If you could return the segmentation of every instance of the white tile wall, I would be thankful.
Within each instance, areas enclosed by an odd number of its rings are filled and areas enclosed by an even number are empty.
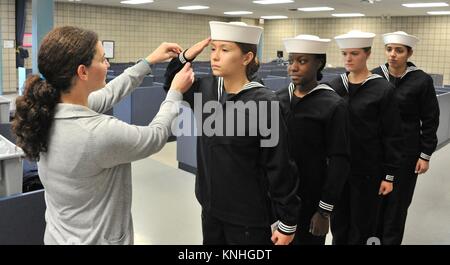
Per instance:
[[[240,18],[217,17],[145,10],[65,3],[56,2],[55,7],[55,26],[74,25],[97,31],[101,40],[115,40],[115,57],[111,62],[134,62],[139,58],[145,56],[164,41],[176,42],[186,48],[209,35],[209,20],[230,21]],[[389,19],[375,18],[342,18],[266,20],[263,25],[264,29],[263,63],[276,58],[276,50],[284,50],[281,39],[301,34],[311,34],[318,35],[324,38],[330,38],[354,29],[374,32],[378,35],[374,43],[372,54],[369,64],[370,68],[377,66],[385,61],[381,34],[388,32],[402,30],[418,36],[421,40],[411,60],[427,72],[444,74],[444,83],[450,83],[450,46],[446,45],[450,38],[450,17],[446,16],[426,17],[393,17]],[[2,39],[15,39],[15,9],[14,0],[0,0],[0,11]],[[3,60],[3,83],[5,92],[14,92],[17,87],[16,83],[15,56],[14,49],[4,49],[2,44]],[[328,63],[338,67],[342,65],[338,48],[333,40],[328,51]],[[27,1],[27,11],[26,32],[31,32],[31,0]],[[239,20],[252,25],[259,25],[259,20],[245,18]],[[208,52],[199,56],[199,60],[208,60]],[[31,57],[26,62],[26,67],[31,68]]]
[[[209,20],[229,21],[229,18],[154,11],[126,8],[120,8],[55,2],[54,26],[70,25],[82,27],[97,32],[101,40],[113,40],[115,44],[115,58],[110,62],[134,62],[141,58],[146,56],[164,41],[179,43],[183,48],[187,48],[199,41],[209,36]],[[3,39],[15,38],[14,14],[15,10],[14,0],[1,0],[1,11]],[[16,91],[16,76],[14,50],[5,55],[5,49],[3,54],[4,64],[4,75],[5,91]],[[31,0],[27,1],[27,11],[26,32],[31,33],[32,29]],[[26,68],[31,68],[31,61],[32,52],[29,48],[30,57],[25,62]],[[198,57],[199,60],[209,60],[208,52],[205,52]],[[7,20],[2,18],[7,16]]]
[[[0,24],[1,28],[0,34],[2,34],[2,40],[15,40],[15,0],[0,0]],[[15,66],[15,49],[13,48],[5,49],[2,42],[0,50],[1,48],[3,63],[2,61],[3,71],[3,92],[6,93],[15,91],[16,84],[17,80]]]
[[[411,59],[417,66],[427,72],[432,73],[444,74],[444,83],[450,83],[450,46],[447,44],[450,39],[450,16],[444,16],[430,17],[428,16],[420,17],[393,17],[389,19],[375,18],[337,18],[315,19],[293,19],[277,21],[266,21],[265,26],[265,43],[263,61],[269,61],[275,58],[277,50],[284,50],[282,39],[286,37],[290,37],[301,34],[310,34],[317,35],[323,38],[330,38],[347,32],[354,29],[365,31],[373,32],[377,34],[372,49],[372,55],[368,62],[370,69],[379,65],[385,62],[384,45],[382,38],[382,34],[400,30],[418,36],[420,40]],[[327,53],[328,63],[334,66],[342,66],[341,57],[337,45],[333,39]]]

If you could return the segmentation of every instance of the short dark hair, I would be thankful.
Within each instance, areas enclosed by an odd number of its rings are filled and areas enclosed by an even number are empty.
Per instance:
[[[412,47],[411,47],[407,45],[401,44],[403,46],[407,49],[408,53],[412,52]],[[385,44],[385,48],[387,45],[389,44]]]
[[[322,64],[320,68],[318,69],[317,74],[317,81],[318,81],[322,80],[323,76],[322,71],[325,67],[327,61],[327,57],[326,54],[315,54],[316,59],[320,61],[321,61]]]
[[[371,51],[371,47],[366,47],[362,48],[366,53],[372,52]]]
[[[249,44],[245,43],[235,42],[239,48],[240,48],[243,53],[243,54],[247,54],[248,52],[252,52],[254,56],[252,61],[247,65],[246,70],[247,79],[252,80],[255,78],[255,75],[258,70],[260,66],[259,62],[257,58],[257,45],[255,44]]]

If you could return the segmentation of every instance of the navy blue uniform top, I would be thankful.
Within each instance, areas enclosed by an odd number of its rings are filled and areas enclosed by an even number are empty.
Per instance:
[[[332,212],[339,198],[349,174],[350,168],[349,123],[347,106],[344,100],[328,85],[319,85],[301,98],[294,95],[295,86],[292,82],[288,88],[278,90],[277,93],[289,131],[290,152],[298,166],[300,181],[299,195],[302,199],[303,205],[302,209],[308,205],[311,209],[310,215],[318,206],[322,211]]]
[[[404,151],[406,156],[416,156],[428,161],[436,148],[438,140],[436,134],[439,124],[439,118],[440,112],[436,94],[432,78],[413,64],[408,62],[406,71],[401,77],[397,78],[391,75],[388,70],[388,64],[382,65],[371,71],[384,77],[395,87],[394,92],[396,98],[399,104],[399,108],[401,116],[404,139]]]
[[[198,107],[202,108],[208,103],[220,104],[221,111],[202,112],[202,119],[205,123],[210,120],[220,118],[223,122],[223,136],[217,135],[208,136],[204,134],[197,137],[197,158],[196,197],[206,212],[224,221],[240,225],[251,226],[266,226],[277,220],[281,220],[278,229],[285,234],[291,234],[295,232],[300,204],[300,200],[297,195],[298,181],[296,164],[289,158],[287,128],[280,112],[275,109],[275,117],[270,116],[271,102],[275,102],[278,107],[278,101],[275,94],[259,83],[253,82],[246,84],[238,94],[226,94],[222,77],[210,76],[196,79],[190,90],[184,94],[184,98],[194,110],[194,94],[201,95],[203,100]],[[234,128],[226,122],[226,116],[235,111],[227,103],[246,104],[254,104],[260,112],[261,101],[266,103],[269,115],[262,114],[255,116],[245,112],[245,130],[239,131],[235,118]],[[257,130],[253,134],[250,128],[259,127],[259,122],[266,123],[265,128],[271,128],[273,122],[278,121],[278,144],[271,147],[261,147],[261,140],[271,138]],[[171,83],[176,73],[180,71],[186,61],[182,53],[178,58],[174,58],[168,65],[166,73],[165,90],[169,89]],[[233,132],[232,136],[228,136],[227,130]],[[233,113],[235,117],[239,114]]]
[[[354,86],[349,86],[348,75],[350,73],[345,73],[330,82],[330,86],[341,96],[347,101],[349,113],[350,125],[351,165],[351,175],[358,175],[382,176],[387,181],[393,181],[399,170],[402,158],[402,141],[401,120],[392,85],[379,75],[373,74],[366,79],[362,84]]]

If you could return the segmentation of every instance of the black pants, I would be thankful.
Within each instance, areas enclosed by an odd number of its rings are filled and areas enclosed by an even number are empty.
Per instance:
[[[399,176],[396,176],[393,190],[385,199],[383,203],[382,219],[379,229],[381,233],[381,242],[385,245],[400,245],[403,238],[404,232],[408,209],[412,201],[414,191],[417,179],[417,174],[414,172],[418,157],[414,156],[415,157],[409,157],[404,160]]]
[[[340,200],[336,206],[331,218],[331,230],[333,237],[333,245],[364,245],[370,243],[369,239],[377,236],[377,230],[381,206],[382,197],[378,194],[381,182],[381,177],[375,176],[351,176],[345,186]]]
[[[325,245],[326,237],[327,236],[316,236],[312,235],[309,231],[309,226],[306,228],[298,228],[293,242],[293,245]]]
[[[271,245],[273,244],[271,240],[272,235],[270,226],[264,227],[253,227],[231,224],[218,219],[204,211],[202,213],[202,222],[203,244],[206,245]]]
[[[301,211],[299,216],[299,220],[295,237],[293,243],[295,245],[325,245],[326,236],[316,236],[312,235],[309,231],[311,218],[315,213],[317,211],[318,203],[312,203],[308,201],[305,197],[302,203]]]

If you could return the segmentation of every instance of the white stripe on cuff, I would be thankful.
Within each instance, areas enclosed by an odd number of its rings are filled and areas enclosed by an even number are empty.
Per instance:
[[[386,175],[385,179],[388,181],[394,181],[394,176],[390,175]]]
[[[297,227],[297,225],[293,226],[289,226],[284,224],[280,221],[278,225],[278,229],[286,233],[294,233],[296,231]]]
[[[431,156],[428,155],[424,153],[422,153],[420,154],[420,158],[421,158],[428,161],[431,159]]]
[[[184,52],[181,52],[179,55],[179,59],[182,64],[188,63],[187,62],[187,61],[185,57],[184,56]]]
[[[333,211],[334,207],[334,205],[331,205],[326,203],[322,201],[319,202],[319,207],[327,211],[331,211],[329,212]]]

